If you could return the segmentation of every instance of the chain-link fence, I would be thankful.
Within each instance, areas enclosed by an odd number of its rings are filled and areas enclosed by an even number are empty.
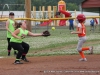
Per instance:
[[[71,31],[73,31],[73,30],[69,30],[69,26],[47,26],[49,25],[45,26],[35,25],[36,26],[32,26],[32,32],[35,33],[40,33],[44,31],[45,30],[49,30],[51,34],[51,36],[49,37],[27,37],[23,40],[28,43],[29,43],[30,47],[30,50],[28,54],[29,56],[36,55],[55,55],[70,54],[78,54],[76,47],[77,47],[78,40],[78,36],[75,34],[71,34]],[[94,54],[99,54],[100,52],[99,48],[100,40],[99,42],[100,38],[99,25],[96,26],[96,28],[94,28],[94,32],[92,29],[90,32],[90,28],[92,28],[88,25],[86,26],[87,30],[87,39],[86,44],[85,42],[83,46],[93,46],[94,48]],[[7,39],[6,35],[5,22],[0,22],[0,36],[1,34],[0,41],[1,41],[0,44],[0,55],[3,56],[1,55],[6,56],[7,54],[7,42],[6,38]],[[77,29],[75,25],[74,31],[78,30]],[[88,51],[84,52],[87,54],[90,52]],[[55,27],[55,29],[52,29],[52,27]]]
[[[72,33],[70,32],[74,30],[70,30],[69,29],[69,23],[67,22],[66,26],[61,26],[57,25],[59,24],[58,22],[55,26],[55,21],[51,21],[51,24],[48,23],[50,22],[45,23],[37,21],[33,21],[31,22],[32,26],[32,32],[35,33],[40,33],[44,31],[45,30],[49,30],[51,34],[51,36],[49,37],[28,37],[23,40],[28,43],[29,43],[30,47],[30,50],[28,54],[29,56],[34,55],[52,55],[69,54],[78,54],[76,47],[77,47],[78,40],[78,36],[74,34],[70,34]],[[99,42],[100,44],[99,40],[100,40],[99,38],[100,34],[99,36],[100,25],[95,25],[94,29],[90,27],[90,19],[88,19],[86,20],[87,36],[87,42],[82,46],[93,46],[94,48],[94,52],[95,54],[99,54],[100,53],[99,48],[100,50],[99,46]],[[3,22],[0,22],[0,36],[1,34],[0,39],[0,55],[2,56],[6,56],[7,54],[7,39],[6,35],[5,22],[1,21]],[[40,19],[42,19],[43,16],[45,19],[48,19],[48,13],[50,13],[46,11],[43,13],[44,12],[36,11],[36,15],[35,16],[37,17],[34,17],[33,11],[31,14],[31,18]],[[15,18],[24,18],[25,16],[25,11],[13,11],[15,14]],[[85,12],[83,13],[87,16],[92,16],[92,15],[96,16],[100,15],[97,13],[93,13],[95,14],[91,13]],[[8,17],[9,11],[4,11],[2,12],[1,10],[0,15],[1,17],[2,13],[7,17]],[[75,27],[74,29],[76,31],[77,22],[76,24],[74,19],[74,23]],[[71,13],[72,11],[72,17],[75,17],[75,12],[74,14],[72,10]],[[51,11],[51,16],[54,17],[54,13],[52,12]],[[77,10],[76,15],[80,13],[80,11],[79,13]],[[52,29],[52,27],[55,27],[55,29]],[[89,51],[86,51],[86,53],[89,53]],[[97,19],[98,21],[100,20],[98,19]],[[41,25],[44,24],[46,25]],[[43,15],[44,14],[44,17]]]

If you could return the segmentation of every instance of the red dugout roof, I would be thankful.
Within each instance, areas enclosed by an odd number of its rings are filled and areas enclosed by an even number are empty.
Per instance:
[[[82,3],[82,8],[99,8],[100,6],[100,0],[84,0]]]

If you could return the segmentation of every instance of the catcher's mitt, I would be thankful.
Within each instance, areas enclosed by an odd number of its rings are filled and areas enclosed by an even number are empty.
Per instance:
[[[46,36],[44,37],[50,36],[50,32],[48,31],[44,31],[42,36]]]

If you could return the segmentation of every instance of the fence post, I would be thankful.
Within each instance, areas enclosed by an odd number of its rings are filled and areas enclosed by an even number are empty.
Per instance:
[[[48,17],[50,20],[51,16],[51,6],[48,6]],[[51,25],[51,24],[50,23],[50,25]]]
[[[77,26],[76,19],[77,14],[76,16],[76,9],[75,11],[75,19],[74,23],[75,21],[75,26]]]
[[[37,19],[36,18],[36,6],[33,6],[33,18]]]
[[[44,17],[45,13],[44,15],[45,10],[45,6],[42,6],[42,19],[44,19]]]
[[[57,11],[57,6],[53,6],[54,17],[55,19],[55,15]],[[57,20],[54,20],[54,25],[57,26]]]
[[[25,10],[26,14],[26,18],[31,18],[31,0],[25,0],[25,7],[26,9]],[[31,27],[31,21],[27,20],[27,28],[30,32],[32,30]]]

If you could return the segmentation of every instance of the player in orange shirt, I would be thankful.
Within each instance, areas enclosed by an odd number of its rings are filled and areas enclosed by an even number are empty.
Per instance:
[[[82,48],[83,43],[86,41],[86,29],[84,23],[86,19],[84,15],[83,14],[79,14],[77,17],[77,19],[79,23],[78,24],[77,31],[71,32],[73,34],[78,34],[79,39],[77,47],[77,49],[82,58],[78,60],[81,61],[87,61],[87,60],[84,54],[84,51],[89,50],[91,55],[92,53],[93,55],[93,47],[86,47]]]

